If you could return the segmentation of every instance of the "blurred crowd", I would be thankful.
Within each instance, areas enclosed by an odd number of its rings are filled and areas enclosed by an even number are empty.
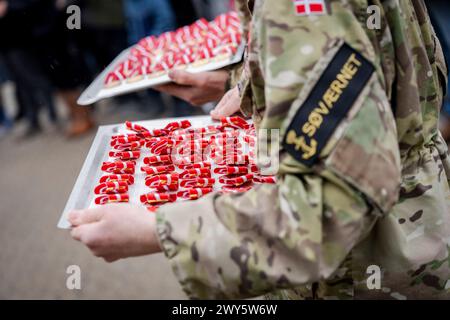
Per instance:
[[[65,130],[68,137],[79,136],[93,128],[95,123],[92,108],[79,107],[76,102],[82,91],[119,53],[145,36],[163,33],[191,23],[201,17],[211,19],[219,14],[230,10],[231,0],[54,0],[0,0],[0,87],[6,82],[14,84],[14,93],[17,109],[13,115],[7,113],[1,102],[5,100],[0,95],[0,136],[4,135],[16,123],[22,121],[26,123],[25,137],[31,137],[41,132],[40,112],[47,113],[49,121],[54,124],[67,123]],[[160,94],[154,91],[148,90],[143,93],[116,98],[122,102],[127,99],[138,99],[140,103],[153,108],[155,115],[164,112]],[[77,5],[81,10],[81,29],[69,30],[66,24],[70,14],[66,12],[69,5]],[[184,101],[176,100],[174,104],[174,116],[184,116],[191,108]],[[67,122],[58,118],[56,97],[66,105],[69,117]],[[149,98],[153,103],[147,104]]]

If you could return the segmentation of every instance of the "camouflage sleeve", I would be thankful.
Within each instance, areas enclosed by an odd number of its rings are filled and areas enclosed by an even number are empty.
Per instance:
[[[157,213],[159,239],[183,288],[190,298],[239,298],[255,296],[281,288],[290,288],[330,278],[355,246],[370,233],[377,219],[390,210],[397,199],[400,180],[400,162],[394,118],[385,92],[383,74],[380,70],[376,48],[354,12],[365,12],[358,1],[329,1],[329,15],[303,17],[295,15],[292,0],[265,0],[254,23],[259,41],[261,68],[265,81],[264,96],[266,107],[259,129],[279,130],[279,140],[270,134],[269,149],[279,147],[278,183],[274,185],[261,185],[241,195],[210,195],[194,202],[173,204],[160,208]],[[369,77],[361,81],[360,72],[369,65],[376,67]],[[342,61],[335,60],[349,49],[354,50]],[[325,132],[335,126],[331,134],[324,140]],[[259,134],[259,144],[263,143],[263,134]],[[342,68],[335,68],[346,61]]]
[[[236,69],[235,73],[232,76],[232,86],[238,86],[240,97],[240,110],[244,116],[249,117],[252,115],[252,99],[250,86],[249,67],[249,63],[248,59],[249,55],[249,47],[247,46],[245,51],[244,60],[239,69]],[[254,0],[239,0],[235,2],[238,13],[243,27],[244,41],[249,42],[251,34],[252,16],[254,5]]]

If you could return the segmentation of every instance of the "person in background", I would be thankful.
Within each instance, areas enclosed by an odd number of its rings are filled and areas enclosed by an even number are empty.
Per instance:
[[[129,45],[135,44],[144,37],[151,35],[158,35],[164,32],[174,30],[176,27],[176,19],[171,6],[168,0],[154,0],[150,1],[144,0],[124,0],[125,15],[127,20],[128,32],[128,39]]]
[[[10,1],[0,0],[1,2],[6,3],[6,10],[1,30],[2,48],[6,53],[7,64],[17,88],[19,104],[23,105],[29,122],[29,128],[24,136],[33,136],[41,130],[38,117],[40,105],[44,103],[49,107],[51,120],[56,120],[56,116],[53,106],[53,90],[55,89],[68,107],[70,112],[70,122],[66,132],[69,137],[81,135],[93,127],[93,123],[88,109],[80,107],[76,102],[80,92],[79,88],[84,82],[84,69],[76,45],[72,40],[66,25],[66,7],[70,2],[58,0],[18,0]]]
[[[176,0],[171,0],[170,2],[175,16],[176,22],[177,27],[181,27],[192,24],[194,22],[200,17],[199,13],[195,5],[194,6],[194,1],[186,0],[182,1]]]
[[[224,13],[229,11],[233,6],[234,1],[226,0],[191,0],[198,14],[208,20],[212,20],[213,19],[220,14]]]
[[[127,48],[127,33],[125,27],[124,5],[122,0],[84,0],[80,3],[82,10],[82,27],[80,41],[84,52],[94,59],[87,62],[93,79],[97,74],[111,63],[123,50]]]
[[[181,5],[176,4],[172,7],[170,0],[156,0],[152,1],[140,0],[124,0],[125,13],[128,29],[128,39],[129,45],[133,45],[146,36],[155,35],[159,35],[165,32],[172,31],[187,24],[194,22],[197,18],[194,14],[193,8],[189,5],[189,1]],[[190,108],[189,104],[184,101],[179,99],[175,95],[174,104],[174,116],[186,116],[192,114],[193,110]],[[156,108],[155,112],[160,113],[164,112],[161,96],[158,91],[152,90],[146,91],[153,102],[152,105]],[[182,12],[182,8],[187,10]]]
[[[6,69],[4,65],[3,59],[1,55],[0,56],[0,138],[8,131],[12,128],[12,122],[9,118],[5,112],[3,104],[3,98],[2,94],[1,87],[8,79]]]
[[[450,57],[450,2],[447,0],[428,0],[427,5],[429,10],[433,25],[440,40],[443,48],[445,57],[447,58],[447,66],[448,64],[448,60]],[[447,94],[444,100],[443,110],[441,118],[440,129],[443,135],[444,139],[448,142],[450,142],[450,82],[447,85]]]
[[[10,75],[16,87],[16,96],[19,106],[19,110],[16,119],[19,120],[24,118],[28,121],[28,126],[25,133],[25,137],[33,136],[41,130],[38,117],[41,105],[48,105],[50,120],[56,123],[56,115],[51,97],[52,93],[52,89],[49,81],[42,71],[38,60],[33,50],[35,46],[33,35],[46,31],[46,24],[39,24],[35,18],[40,14],[46,14],[45,6],[41,7],[38,1],[32,0],[20,0],[12,2],[10,1],[0,0],[0,26],[1,50],[4,55],[6,65],[10,72]],[[9,31],[14,29],[14,33]]]
[[[81,30],[69,30],[66,26],[67,17],[66,9],[69,5],[78,3],[78,1],[64,0],[48,0],[46,1],[40,1],[40,6],[46,5],[47,14],[40,16],[41,21],[51,19],[53,20],[47,31],[42,33],[35,38],[38,59],[42,65],[45,73],[51,81],[52,84],[56,89],[57,94],[61,97],[69,109],[70,115],[70,123],[66,130],[67,137],[74,137],[82,135],[91,130],[94,126],[94,121],[91,113],[89,109],[78,105],[77,100],[81,93],[81,87],[85,85],[88,81],[87,76],[88,72],[83,60],[77,35]]]

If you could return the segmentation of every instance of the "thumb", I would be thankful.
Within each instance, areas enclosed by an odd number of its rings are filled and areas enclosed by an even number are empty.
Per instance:
[[[69,214],[69,222],[74,226],[79,226],[85,224],[87,224],[99,221],[103,217],[104,213],[104,209],[103,207],[100,207],[96,208],[83,210],[73,211]]]
[[[215,109],[211,112],[211,117],[216,120],[218,120],[224,117],[226,117],[230,116],[239,111],[240,106],[240,102],[239,93],[237,90],[233,89],[228,92],[227,93],[219,103]]]
[[[195,74],[188,72],[180,70],[171,70],[168,75],[171,80],[176,83],[180,85],[193,86],[198,84],[198,78]]]

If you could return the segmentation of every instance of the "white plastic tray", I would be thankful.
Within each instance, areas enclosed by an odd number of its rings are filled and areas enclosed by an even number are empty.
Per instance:
[[[93,191],[103,173],[101,170],[101,164],[109,158],[108,153],[111,149],[110,144],[111,137],[120,133],[126,132],[124,124],[115,124],[117,125],[101,126],[99,128],[73,189],[58,223],[58,228],[65,229],[70,229],[70,224],[67,220],[67,216],[70,211],[76,209],[83,209],[93,207],[94,194]],[[135,122],[149,129],[156,128],[164,128],[168,123],[179,120],[182,118],[168,118],[164,119],[144,121]],[[210,116],[197,116],[195,117],[184,117],[183,120],[188,120],[192,123],[192,127],[203,127],[214,123]],[[139,186],[135,185],[131,187],[129,192],[130,196],[130,201],[138,199],[138,195],[142,193]],[[138,165],[135,175],[140,174]],[[140,160],[145,156],[143,153]]]
[[[129,48],[124,51],[102,72],[82,94],[77,101],[79,105],[88,105],[96,102],[102,99],[108,98],[120,95],[137,91],[159,85],[171,82],[170,78],[166,75],[155,78],[145,78],[139,82],[129,83],[125,82],[113,88],[104,88],[104,81],[106,77],[120,62],[125,60],[129,54],[131,48]],[[230,59],[213,62],[198,67],[190,66],[185,70],[194,73],[217,70],[239,62],[242,60],[245,49],[245,44],[241,44],[234,56]]]

